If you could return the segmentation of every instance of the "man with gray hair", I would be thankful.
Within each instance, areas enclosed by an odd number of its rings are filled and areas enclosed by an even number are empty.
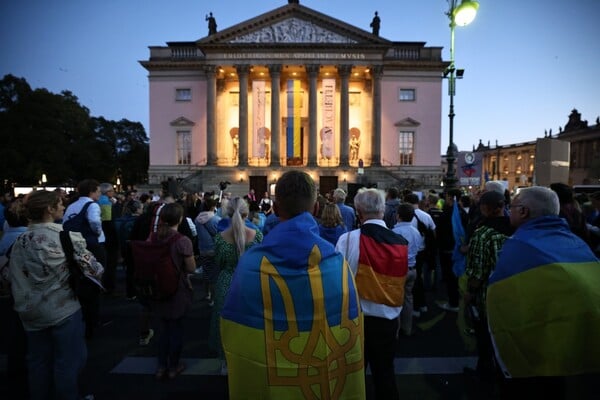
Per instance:
[[[487,296],[488,322],[497,362],[505,378],[500,382],[503,398],[519,396],[542,398],[565,398],[565,376],[600,372],[600,347],[596,344],[600,333],[600,262],[584,241],[571,232],[565,220],[559,217],[559,201],[556,193],[546,187],[531,187],[522,189],[512,202],[510,220],[516,231],[502,246],[494,272],[489,277]]]
[[[338,239],[336,250],[344,255],[354,276],[361,307],[364,313],[364,345],[365,367],[370,366],[375,390],[375,399],[400,399],[395,379],[394,362],[394,352],[398,320],[404,301],[404,288],[408,270],[408,243],[405,238],[389,229],[383,219],[385,207],[385,196],[383,191],[373,188],[367,189],[361,188],[353,200],[361,226],[360,228],[344,234]]]
[[[499,193],[503,195],[505,191],[505,187],[501,181],[486,181],[484,185],[484,192],[494,191]]]
[[[348,231],[353,230],[355,225],[356,219],[355,210],[351,207],[345,204],[347,194],[342,188],[336,188],[333,193],[333,200],[338,207],[342,216],[344,223]]]

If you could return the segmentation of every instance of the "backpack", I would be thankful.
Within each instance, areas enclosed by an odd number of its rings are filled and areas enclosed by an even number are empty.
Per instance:
[[[153,233],[146,241],[134,240],[130,242],[133,259],[134,271],[134,283],[138,296],[157,301],[165,301],[171,298],[176,292],[179,286],[180,274],[180,270],[175,264],[171,256],[171,245],[184,236],[177,232],[167,240],[163,240],[159,239],[157,234]]]
[[[63,230],[67,231],[80,232],[86,241],[88,248],[92,245],[98,244],[98,235],[92,229],[87,218],[87,210],[89,206],[94,202],[90,201],[86,203],[78,214],[70,216],[67,220],[63,221]]]

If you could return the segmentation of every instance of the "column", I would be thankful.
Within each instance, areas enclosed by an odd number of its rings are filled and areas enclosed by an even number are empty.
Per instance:
[[[245,167],[248,165],[248,91],[248,77],[250,66],[248,65],[237,65],[236,68],[239,81],[239,159],[238,166]]]
[[[217,149],[216,126],[216,73],[217,69],[216,66],[208,65],[204,67],[207,78],[207,102],[206,107],[207,115],[206,130],[207,166],[213,166],[217,164]]]
[[[281,65],[270,65],[268,66],[271,78],[271,142],[270,151],[271,167],[280,167],[280,129],[281,125],[280,106],[280,87]]]
[[[373,103],[372,112],[373,112],[372,119],[372,145],[371,154],[372,152],[371,166],[381,166],[381,79],[383,72],[383,66],[379,65],[372,68],[372,79],[373,77],[372,94]]]
[[[308,167],[317,167],[317,144],[318,140],[317,127],[317,79],[320,67],[319,65],[307,65],[306,69],[309,79],[309,103],[308,107],[309,121],[309,137],[308,160]]]
[[[338,72],[341,78],[340,99],[340,166],[345,167],[349,166],[349,77],[352,69],[352,65],[340,65],[338,68]]]

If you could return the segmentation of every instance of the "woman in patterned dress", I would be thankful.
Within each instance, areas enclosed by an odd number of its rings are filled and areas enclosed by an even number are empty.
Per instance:
[[[214,306],[211,321],[209,336],[209,344],[212,350],[216,351],[221,361],[221,374],[226,375],[226,369],[225,358],[223,352],[219,330],[219,324],[220,314],[230,287],[233,274],[238,262],[239,257],[250,247],[258,243],[262,242],[263,237],[262,232],[258,229],[253,229],[246,226],[244,221],[247,217],[249,213],[249,205],[243,198],[237,197],[227,203],[227,214],[231,220],[230,227],[215,236],[215,251],[216,263],[220,271],[215,287]]]

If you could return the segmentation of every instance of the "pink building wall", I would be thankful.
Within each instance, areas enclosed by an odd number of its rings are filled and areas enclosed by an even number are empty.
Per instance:
[[[381,85],[381,121],[382,143],[381,153],[382,163],[386,165],[384,160],[395,165],[399,165],[399,145],[398,134],[399,130],[413,130],[415,134],[414,138],[415,166],[432,166],[440,164],[441,144],[441,101],[442,79],[435,77],[430,78],[424,77],[405,79],[393,77],[387,78],[383,77]],[[416,102],[398,101],[400,88],[405,89],[415,89]],[[408,118],[417,121],[421,125],[413,127],[399,127],[394,125]]]
[[[192,135],[192,156],[191,165],[206,164],[206,81],[198,79],[177,79],[172,77],[158,78],[152,77],[150,81],[150,165],[176,165],[176,131],[181,130],[190,130]],[[176,89],[187,89],[191,89],[192,96],[191,101],[175,101]],[[172,122],[181,117],[193,122],[194,126],[171,126]]]

